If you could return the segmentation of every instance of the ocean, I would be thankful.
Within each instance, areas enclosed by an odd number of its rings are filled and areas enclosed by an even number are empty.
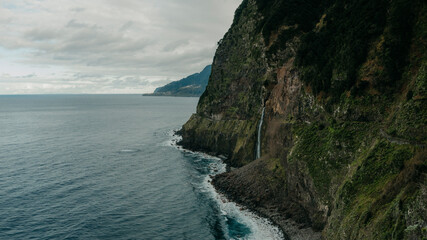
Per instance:
[[[281,232],[267,220],[259,217],[219,195],[210,184],[210,176],[225,171],[225,166],[220,159],[200,153],[187,151],[176,146],[177,137],[172,133],[180,128],[196,109],[198,98],[146,97],[138,95],[31,95],[9,96],[0,96],[0,239],[213,239],[283,239]]]

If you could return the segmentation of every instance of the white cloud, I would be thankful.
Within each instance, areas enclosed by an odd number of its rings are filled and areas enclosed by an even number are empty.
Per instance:
[[[211,63],[216,46],[231,24],[234,11],[242,0],[90,0],[0,0],[0,9],[0,94],[33,93],[139,93],[148,92],[170,80],[175,80],[202,70],[204,66]],[[25,81],[22,80],[21,76],[26,76]]]

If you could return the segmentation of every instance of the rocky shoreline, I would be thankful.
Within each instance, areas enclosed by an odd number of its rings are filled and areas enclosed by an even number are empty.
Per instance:
[[[427,237],[426,156],[427,131],[425,119],[426,114],[427,44],[427,5],[425,1],[370,1],[369,6],[360,1],[332,1],[321,4],[305,1],[293,4],[282,0],[244,0],[236,12],[232,26],[219,43],[213,62],[211,75],[206,90],[200,98],[196,111],[182,128],[182,144],[185,148],[226,156],[225,163],[230,167],[229,171],[214,178],[213,185],[229,198],[270,219],[281,227],[291,239],[421,239]]]
[[[308,240],[306,239],[314,240],[321,239],[321,233],[315,231],[305,223],[298,223],[288,217],[279,210],[281,204],[275,204],[273,203],[278,202],[271,198],[269,203],[265,205],[260,204],[260,198],[253,195],[252,194],[237,190],[234,186],[239,186],[240,183],[229,179],[234,174],[229,171],[214,177],[212,183],[216,190],[232,201],[237,203],[247,208],[260,216],[268,219],[280,228],[284,234],[286,240]],[[259,194],[263,199],[262,189]],[[264,189],[265,193],[269,191],[268,189]]]
[[[313,234],[310,228],[298,228],[298,224],[290,219],[284,219],[276,209],[272,208],[269,209],[254,205],[253,201],[249,201],[241,196],[232,191],[228,191],[225,182],[221,181],[222,179],[227,178],[228,174],[238,169],[226,164],[226,172],[215,175],[210,175],[212,179],[210,182],[217,192],[225,196],[228,200],[238,204],[244,209],[247,209],[254,213],[260,217],[267,219],[274,225],[280,229],[285,240],[304,240],[311,239],[315,240],[320,238],[317,233]],[[175,144],[185,150],[204,153],[216,157],[227,163],[227,159],[224,155],[209,151],[204,151],[199,148],[195,148],[190,145],[184,143],[182,140],[175,142]],[[182,130],[177,130],[174,135],[182,137]]]
[[[260,176],[247,173],[261,166],[251,165],[249,170],[248,167],[236,168],[227,164],[226,172],[213,176],[211,183],[218,192],[222,194],[228,199],[255,213],[259,216],[267,219],[280,228],[286,240],[314,240],[321,239],[321,233],[312,229],[310,225],[310,221],[306,213],[298,213],[298,209],[294,212],[284,212],[280,202],[284,200],[282,196],[277,195],[279,192],[274,193],[275,190],[268,186],[250,186],[244,187],[248,182],[255,183],[260,182],[250,178],[257,178]],[[216,156],[226,162],[228,161],[225,156],[212,151],[207,151],[186,143],[181,140],[176,144],[188,150],[193,151],[203,152],[212,156]],[[289,217],[299,215],[306,217],[301,217],[298,223]],[[182,136],[182,130],[178,130],[175,134]],[[264,163],[261,159],[256,161],[262,165]]]

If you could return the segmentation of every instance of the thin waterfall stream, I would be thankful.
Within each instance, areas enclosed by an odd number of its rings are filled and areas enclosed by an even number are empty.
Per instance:
[[[258,128],[257,144],[256,159],[257,159],[261,157],[261,132],[263,121],[263,120],[265,113],[265,107],[263,107],[262,113]]]

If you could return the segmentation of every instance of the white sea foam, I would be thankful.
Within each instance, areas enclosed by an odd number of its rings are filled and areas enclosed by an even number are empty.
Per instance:
[[[260,217],[254,213],[233,202],[229,201],[226,197],[218,193],[212,185],[211,183],[212,179],[210,175],[207,175],[203,183],[204,188],[207,189],[211,196],[217,203],[221,211],[222,215],[227,216],[234,219],[248,227],[252,231],[249,235],[242,238],[235,238],[238,239],[273,239],[275,240],[284,239],[283,234],[279,228],[271,223],[268,219]],[[228,239],[232,239],[230,236]],[[228,232],[228,228],[226,232]]]
[[[225,196],[217,192],[211,183],[212,181],[212,176],[226,172],[226,164],[218,157],[212,156],[201,152],[197,152],[186,150],[176,144],[181,140],[181,137],[174,134],[175,131],[170,132],[171,140],[169,140],[170,146],[176,147],[178,149],[194,155],[201,158],[212,160],[212,161],[209,165],[210,173],[205,177],[201,187],[203,192],[207,192],[210,196],[218,205],[222,216],[224,216],[223,223],[222,225],[227,239],[241,239],[254,240],[258,239],[269,240],[277,240],[284,239],[284,236],[282,232],[277,226],[273,225],[271,221],[265,218],[261,217],[237,204],[228,200]],[[250,229],[251,233],[246,236],[239,238],[240,237],[234,238],[229,236],[226,222],[229,217],[236,220]]]
[[[137,149],[123,149],[118,152],[125,153],[131,153],[138,152],[141,150]]]

